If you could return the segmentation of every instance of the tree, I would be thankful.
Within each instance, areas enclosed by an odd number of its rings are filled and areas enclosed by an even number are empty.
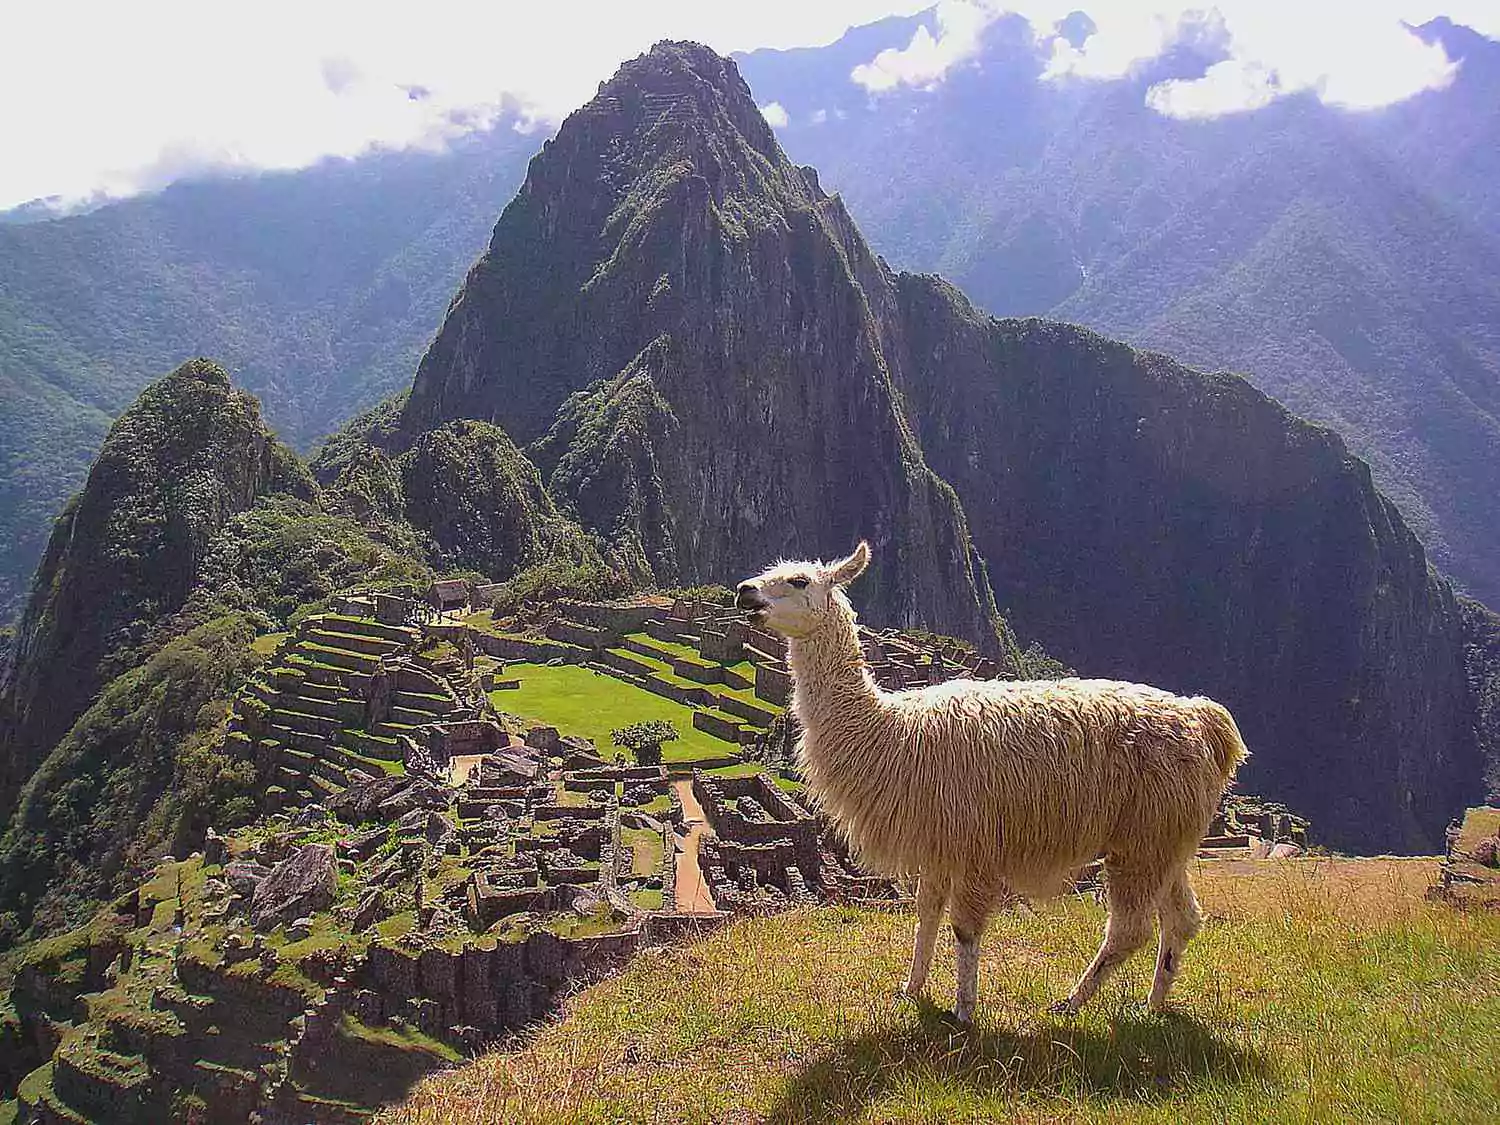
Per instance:
[[[631,751],[639,764],[651,766],[660,765],[662,758],[662,746],[665,742],[677,740],[679,736],[675,727],[670,721],[655,720],[633,724],[611,731],[611,740],[614,745]]]

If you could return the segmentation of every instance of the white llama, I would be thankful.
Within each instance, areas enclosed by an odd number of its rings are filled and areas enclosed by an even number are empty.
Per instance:
[[[1103,944],[1069,996],[1051,1009],[1058,1014],[1077,1013],[1108,975],[1151,937],[1153,912],[1162,928],[1150,1006],[1161,1008],[1202,917],[1186,869],[1246,748],[1227,709],[1203,697],[1186,698],[1130,682],[1073,679],[1027,682],[959,680],[899,693],[881,690],[866,669],[845,587],[864,571],[871,553],[863,541],[850,557],[836,563],[782,562],[738,587],[738,604],[788,641],[794,711],[802,729],[800,756],[809,791],[844,834],[864,867],[893,876],[918,876],[916,937],[905,993],[915,998],[923,992],[942,912],[948,906],[957,947],[957,1019],[971,1023],[976,1001],[979,940],[988,919],[1001,902],[1013,895],[1045,896],[1061,892],[1078,869],[1101,854],[1105,860],[1109,914]]]

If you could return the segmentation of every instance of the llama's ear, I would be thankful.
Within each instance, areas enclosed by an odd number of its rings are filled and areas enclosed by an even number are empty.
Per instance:
[[[830,576],[833,582],[840,585],[847,585],[859,577],[867,567],[871,553],[868,543],[862,540],[849,557],[835,564],[830,571]]]

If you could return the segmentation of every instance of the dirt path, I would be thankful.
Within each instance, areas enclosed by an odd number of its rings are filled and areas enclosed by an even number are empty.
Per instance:
[[[708,830],[703,809],[691,791],[691,780],[683,779],[673,783],[683,808],[686,836],[679,841],[680,850],[676,853],[676,909],[682,913],[711,913],[717,909],[703,877],[698,861],[699,838]]]
[[[485,755],[481,754],[473,755],[456,755],[451,760],[450,784],[457,786],[463,785],[467,779],[471,771]]]

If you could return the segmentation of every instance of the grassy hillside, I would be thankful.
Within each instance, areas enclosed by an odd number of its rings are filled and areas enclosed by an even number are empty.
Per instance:
[[[1494,1052],[1500,1040],[1500,914],[1460,913],[1423,900],[1432,860],[1309,860],[1204,864],[1197,879],[1209,920],[1191,949],[1169,1016],[1153,1017],[1142,1008],[1150,965],[1142,953],[1076,1022],[1043,1014],[1094,952],[1103,911],[1090,900],[1072,899],[997,920],[983,944],[980,1026],[971,1034],[954,1030],[936,1008],[896,1004],[891,995],[903,977],[911,917],[829,908],[739,922],[698,945],[640,957],[626,972],[575,997],[558,1020],[511,1054],[496,1054],[427,1081],[380,1120],[390,1125],[456,1125],[496,1121],[1157,1121],[1487,1121],[1500,1099]],[[952,948],[941,952],[933,983],[940,1002],[952,1002]]]

